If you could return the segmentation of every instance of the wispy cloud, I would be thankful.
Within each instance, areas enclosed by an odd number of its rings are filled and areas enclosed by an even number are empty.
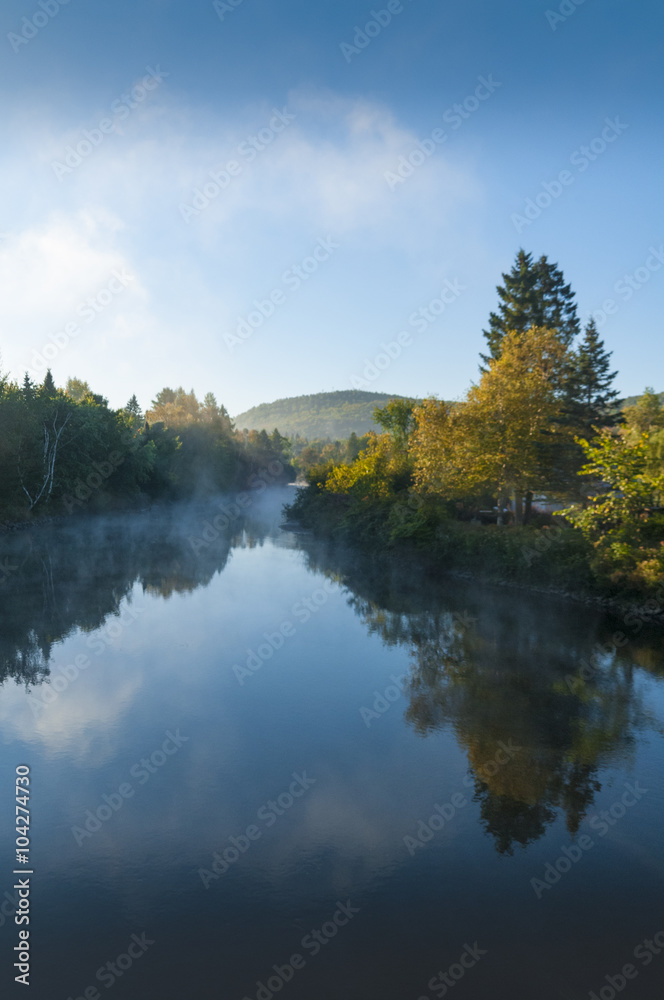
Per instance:
[[[123,269],[133,276],[125,291],[52,364],[57,382],[75,373],[96,384],[119,406],[130,391],[154,392],[160,380],[182,380],[202,390],[209,382],[210,364],[228,365],[222,331],[232,328],[253,299],[276,285],[283,270],[307,253],[310,242],[325,235],[343,239],[344,255],[337,266],[352,273],[362,268],[365,295],[378,295],[385,279],[376,260],[391,247],[414,260],[436,241],[443,258],[441,235],[452,230],[461,207],[481,203],[481,189],[467,165],[440,154],[424,166],[396,197],[383,182],[384,173],[417,138],[382,104],[325,92],[292,92],[277,110],[289,123],[266,142],[275,107],[267,104],[246,109],[239,120],[189,114],[165,83],[123,123],[122,134],[111,132],[71,174],[58,180],[50,167],[53,159],[99,121],[103,108],[59,126],[32,113],[29,124],[18,124],[2,164],[10,183],[28,183],[32,197],[4,220],[4,239],[0,244],[0,320],[7,339],[1,344],[4,362],[17,378],[62,324],[74,321],[83,301],[105,287],[114,270]],[[256,156],[246,156],[225,187],[186,223],[180,209],[221,170],[255,137]],[[304,294],[282,317],[289,329],[304,332],[311,322],[311,305]],[[323,302],[335,281],[344,280],[331,272],[317,286]],[[173,356],[186,345],[175,366]],[[349,308],[355,293],[348,287]]]

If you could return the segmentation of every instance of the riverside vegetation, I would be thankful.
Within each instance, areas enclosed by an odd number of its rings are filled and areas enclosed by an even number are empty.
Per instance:
[[[608,354],[592,319],[582,333],[572,290],[558,267],[543,256],[537,261],[522,250],[498,289],[499,309],[490,315],[479,379],[460,402],[393,397],[372,412],[378,433],[363,425],[346,440],[288,438],[278,430],[237,430],[223,405],[209,392],[201,403],[192,390],[162,388],[144,415],[134,395],[123,409],[115,410],[84,381],[70,377],[64,389],[57,388],[49,370],[38,386],[26,375],[21,385],[0,374],[0,524],[171,501],[210,498],[226,492],[278,485],[304,475],[308,480],[288,514],[318,533],[367,550],[418,553],[434,565],[534,585],[625,598],[644,597],[664,606],[664,410],[661,397],[648,388],[642,396],[620,404]],[[372,394],[339,394],[324,402],[349,411],[370,405]],[[322,403],[314,396],[280,403],[310,414]],[[534,498],[559,509],[555,516],[538,511]]]
[[[459,402],[394,399],[374,413],[383,433],[370,433],[354,460],[320,462],[308,470],[308,483],[288,510],[289,516],[315,532],[370,551],[418,552],[437,567],[477,573],[502,580],[622,599],[646,598],[656,615],[664,604],[664,410],[661,397],[649,389],[630,406],[620,406],[608,354],[592,318],[581,332],[573,291],[560,270],[544,256],[536,260],[522,250],[498,289],[499,309],[490,316],[479,379]],[[547,501],[545,514],[532,505],[534,498]]]
[[[272,433],[236,430],[225,408],[209,392],[201,404],[193,392],[163,388],[144,416],[134,395],[119,411],[109,408],[106,398],[92,392],[87,382],[71,377],[64,389],[57,388],[49,370],[40,385],[35,385],[26,373],[22,386],[0,373],[0,522],[15,522],[86,511],[95,512],[159,501],[202,499],[235,489],[254,488],[262,492],[268,486],[290,481],[295,473],[289,459],[290,443],[276,430]]]

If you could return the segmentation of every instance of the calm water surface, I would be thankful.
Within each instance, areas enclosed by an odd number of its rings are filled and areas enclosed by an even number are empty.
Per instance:
[[[52,1000],[105,997],[148,1000],[425,1000],[538,1000],[620,996],[641,1000],[662,997],[664,946],[663,768],[664,664],[662,634],[634,616],[626,622],[563,601],[455,580],[433,581],[407,569],[325,549],[309,537],[278,530],[282,490],[221,533],[209,526],[217,510],[173,510],[1,536],[0,548],[0,829],[2,833],[0,961],[2,995]],[[19,764],[31,767],[31,989],[14,984],[14,775]]]

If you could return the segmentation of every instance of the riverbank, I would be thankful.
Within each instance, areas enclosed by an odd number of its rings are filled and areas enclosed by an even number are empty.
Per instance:
[[[481,525],[456,520],[438,506],[422,504],[414,508],[388,500],[367,502],[363,511],[312,491],[311,487],[301,491],[293,504],[286,508],[285,516],[316,537],[374,558],[387,556],[410,568],[419,567],[426,573],[449,575],[468,580],[558,597],[579,604],[601,608],[621,616],[636,614],[643,620],[664,624],[664,580],[659,579],[651,586],[642,586],[638,580],[612,579],[601,573],[595,548],[580,532],[561,517],[546,524],[526,526]]]

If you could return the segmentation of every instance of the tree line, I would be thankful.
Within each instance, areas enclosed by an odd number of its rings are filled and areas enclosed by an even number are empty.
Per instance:
[[[103,396],[93,392],[87,382],[71,377],[64,388],[57,388],[49,369],[40,385],[33,382],[27,373],[21,385],[0,372],[0,519],[5,522],[49,515],[106,509],[165,500],[201,499],[222,492],[250,487],[254,484],[288,482],[294,477],[289,441],[278,432],[237,431],[223,405],[209,392],[201,403],[192,390],[163,388],[144,415],[134,394],[123,408],[113,410]]]
[[[533,514],[534,497],[559,506],[570,535],[556,547],[552,561],[568,559],[563,575],[580,566],[588,584],[648,591],[664,579],[664,411],[660,397],[649,388],[633,407],[620,407],[610,357],[592,318],[581,331],[574,294],[557,265],[521,250],[498,290],[498,309],[490,315],[478,378],[462,399],[451,403],[432,398],[420,402],[395,398],[374,415],[383,432],[369,435],[366,446],[353,461],[320,463],[309,471],[309,488],[301,492],[291,513],[309,525],[351,539],[384,546],[409,541],[453,557],[465,546],[481,561],[493,545],[501,553],[504,570],[515,557],[514,536],[454,535],[453,523],[485,521],[508,522],[518,531],[551,529],[552,519]]]

